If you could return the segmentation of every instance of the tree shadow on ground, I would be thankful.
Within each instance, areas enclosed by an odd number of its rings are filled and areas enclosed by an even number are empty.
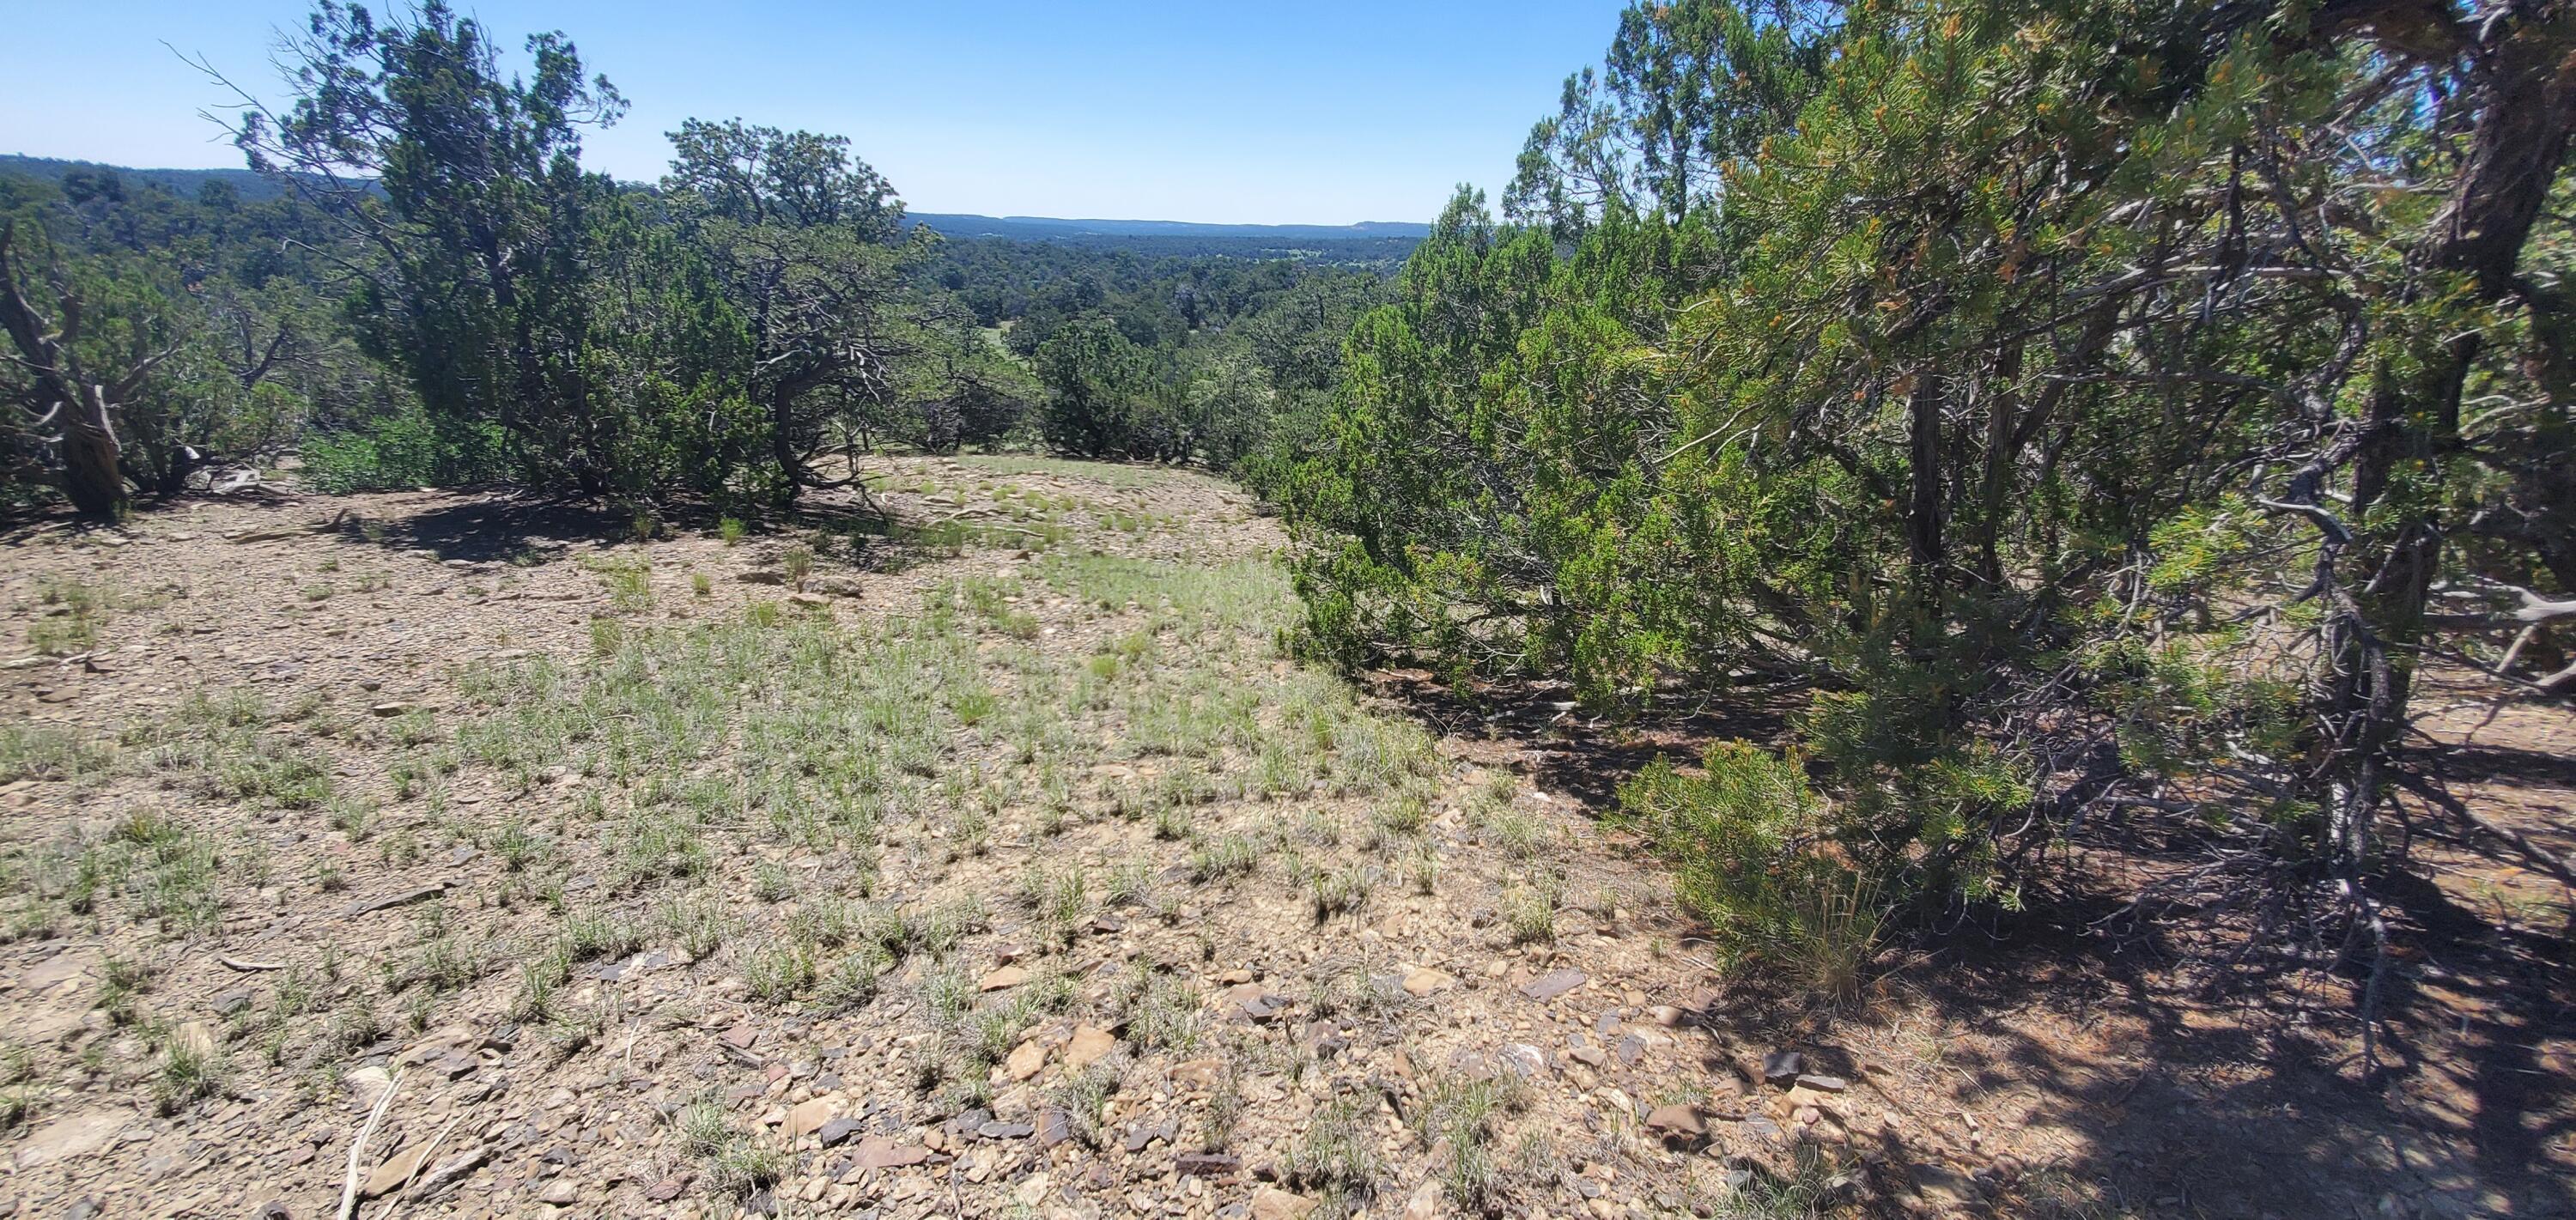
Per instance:
[[[1980,1215],[2229,1217],[2559,1215],[2576,1206],[2576,1186],[2548,1156],[2576,1132],[2576,1078],[2562,1070],[2576,990],[2548,942],[2500,943],[2494,928],[2429,885],[2390,878],[2384,887],[2415,948],[2382,985],[2382,1072],[2374,1081],[2358,1062],[2357,979],[2286,967],[2214,988],[2203,964],[2219,949],[2204,926],[2148,922],[2122,938],[2098,934],[2129,904],[2113,894],[2070,895],[2004,923],[1939,936],[1881,977],[1858,1009],[1825,1009],[1790,987],[1738,982],[1700,999],[1690,1018],[1719,1032],[1721,1046],[1802,1050],[1806,1071],[1870,1081],[1886,1096],[1948,1087],[1988,1131],[2044,1132],[2059,1145],[2041,1166],[2018,1165],[1978,1146],[1964,1119],[1945,1134],[1918,1106],[1903,1126],[1878,1127],[1850,1108],[1848,1138],[1879,1198],[1897,1209],[1955,1204]],[[1704,1066],[1752,1092],[1765,1088],[1744,1063],[1717,1056]]]
[[[2576,977],[2569,933],[2502,927],[2435,881],[2464,862],[2422,857],[2373,881],[2398,945],[2378,987],[2377,1072],[2363,1062],[2360,1032],[2370,953],[2332,964],[2330,946],[2271,945],[2246,953],[2244,906],[2141,911],[2132,900],[2149,882],[2205,864],[2212,843],[2192,819],[2143,817],[2091,828],[2030,893],[2031,907],[1919,938],[1859,1011],[1821,1008],[1794,987],[1740,973],[1692,1003],[1690,1018],[1720,1035],[1703,1068],[1710,1083],[1761,1094],[1760,1055],[1768,1049],[1801,1049],[1809,1071],[1873,1082],[1910,1117],[1899,1127],[1855,1121],[1835,1154],[1866,1175],[1891,1214],[1953,1206],[1979,1215],[2222,1217],[2576,1215],[2576,1176],[2566,1172],[2576,1131]],[[1443,732],[1501,743],[1543,783],[1608,810],[1620,783],[1657,754],[1689,756],[1711,739],[1781,744],[1807,692],[1770,688],[1714,710],[1613,727],[1568,716],[1563,689],[1453,691],[1420,674],[1381,674],[1372,688]],[[2576,760],[2542,750],[2485,745],[2438,751],[2451,782],[2576,787]],[[1989,1126],[1982,1149],[1926,1112],[1933,1082]],[[1786,1149],[1751,1124],[1718,1124],[1721,1149]],[[2533,834],[2565,834],[2566,813],[2522,790]],[[1997,1150],[2037,1149],[2039,1165],[2018,1165]],[[2465,861],[2472,868],[2510,868],[2501,855]]]
[[[1808,703],[1807,688],[1786,684],[1747,685],[1718,698],[1690,704],[1667,704],[1626,722],[1585,715],[1571,700],[1571,689],[1557,685],[1479,683],[1463,691],[1418,670],[1367,674],[1369,692],[1393,702],[1437,734],[1504,744],[1518,752],[1517,765],[1549,791],[1564,793],[1598,810],[1615,807],[1619,786],[1658,756],[1693,759],[1709,742],[1738,739],[1776,747],[1786,740],[1791,717]]]
[[[443,561],[541,563],[555,560],[578,544],[606,544],[674,533],[715,533],[729,513],[709,503],[681,501],[658,505],[647,515],[601,501],[485,490],[416,511],[369,518],[352,514],[338,523],[337,532],[389,547],[426,551]],[[756,535],[815,530],[855,538],[883,530],[883,520],[863,503],[815,500],[786,512],[743,515],[744,527]]]

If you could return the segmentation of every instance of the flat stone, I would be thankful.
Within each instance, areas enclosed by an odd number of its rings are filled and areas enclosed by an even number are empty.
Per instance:
[[[17,1166],[21,1171],[45,1163],[84,1156],[104,1148],[130,1115],[120,1110],[96,1110],[65,1115],[38,1129],[17,1152]]]
[[[1118,1045],[1119,1039],[1107,1030],[1086,1024],[1076,1028],[1065,1048],[1064,1061],[1068,1067],[1077,1070],[1087,1067],[1110,1054]]]
[[[1845,1091],[1848,1086],[1845,1080],[1836,1076],[1802,1073],[1795,1077],[1795,1086],[1829,1093],[1837,1093]]]
[[[819,1096],[790,1107],[785,1123],[785,1134],[792,1140],[821,1130],[824,1125],[832,1119],[832,1099]]]
[[[412,1178],[429,1150],[425,1143],[416,1143],[389,1156],[375,1168],[361,1188],[361,1197],[370,1199],[379,1197],[400,1187]]]
[[[1502,1047],[1495,1056],[1497,1063],[1502,1067],[1525,1079],[1532,1079],[1544,1073],[1547,1067],[1547,1054],[1536,1046],[1524,1043],[1511,1043]]]
[[[1047,1057],[1047,1047],[1033,1040],[1021,1044],[1010,1052],[1005,1067],[1015,1081],[1026,1081],[1037,1075],[1044,1065]]]
[[[1198,1152],[1183,1154],[1175,1158],[1175,1170],[1185,1176],[1224,1176],[1238,1172],[1241,1168],[1241,1158],[1230,1154]]]
[[[1795,1051],[1774,1051],[1765,1056],[1763,1064],[1763,1074],[1766,1081],[1777,1083],[1792,1081],[1802,1072],[1803,1055]]]
[[[1542,1002],[1559,997],[1585,984],[1589,977],[1581,971],[1569,968],[1549,972],[1520,987],[1520,993],[1529,999]]]
[[[1670,1104],[1656,1107],[1646,1118],[1646,1126],[1669,1141],[1694,1143],[1705,1138],[1707,1131],[1705,1122],[1696,1107],[1679,1104]]]
[[[361,1107],[371,1109],[377,1099],[391,1084],[391,1075],[385,1068],[369,1066],[357,1068],[343,1074],[340,1081]]]
[[[1416,967],[1406,972],[1401,982],[1402,990],[1417,998],[1427,997],[1456,983],[1455,977],[1439,970],[1423,967]]]
[[[1015,965],[1005,965],[990,972],[979,980],[978,989],[983,992],[1003,990],[1026,983],[1030,977],[1028,971]]]
[[[1289,1006],[1289,1002],[1281,997],[1269,994],[1259,984],[1246,982],[1229,988],[1224,997],[1224,1006],[1228,1010],[1227,1015],[1257,1022],[1268,1021]]]
[[[1256,1190],[1248,1204],[1247,1213],[1251,1220],[1302,1220],[1316,1208],[1315,1201],[1274,1186],[1264,1185]]]
[[[1074,1137],[1068,1118],[1062,1111],[1050,1108],[1041,1112],[1035,1125],[1036,1140],[1041,1149],[1051,1149],[1069,1141]]]
[[[836,1147],[859,1135],[864,1128],[859,1120],[846,1117],[836,1117],[825,1120],[817,1129],[816,1133],[823,1147]]]
[[[855,1153],[854,1165],[859,1168],[893,1168],[917,1165],[929,1159],[930,1153],[928,1149],[918,1145],[899,1144],[889,1137],[872,1136],[863,1140]]]

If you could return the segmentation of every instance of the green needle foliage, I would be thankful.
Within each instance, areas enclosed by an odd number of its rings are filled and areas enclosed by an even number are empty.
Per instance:
[[[2576,111],[2537,113],[2576,18],[2560,8],[2401,20],[2397,6],[2213,5],[2136,0],[2040,5],[1912,0],[1793,10],[1692,0],[1629,9],[1603,68],[1569,79],[1562,112],[1534,130],[1500,223],[1463,191],[1401,274],[1395,300],[1359,320],[1318,449],[1287,476],[1313,647],[1351,663],[1419,663],[1458,683],[1565,676],[1589,706],[1627,712],[1785,679],[1813,693],[1789,757],[1729,746],[1694,776],[1658,769],[1631,786],[1628,805],[1682,865],[1686,894],[1754,950],[1857,925],[1848,896],[1918,913],[2013,902],[2035,848],[2087,811],[2201,802],[2242,876],[2287,882],[2335,917],[2366,917],[2377,810],[2421,782],[2402,755],[2413,669],[2429,654],[2491,658],[2517,626],[2502,614],[2576,589],[2566,489],[2576,484],[2564,373],[2565,155]]]

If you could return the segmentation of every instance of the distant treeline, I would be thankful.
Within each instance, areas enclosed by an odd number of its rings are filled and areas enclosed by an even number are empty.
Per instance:
[[[300,448],[312,479],[338,490],[498,480],[641,502],[685,496],[774,505],[853,480],[864,452],[889,443],[930,450],[1043,442],[1078,454],[1277,470],[1315,425],[1352,318],[1379,298],[1421,226],[1222,226],[910,216],[893,187],[838,137],[696,119],[673,132],[670,172],[653,184],[621,183],[581,167],[581,133],[623,117],[626,101],[556,33],[527,40],[528,63],[504,63],[501,39],[440,3],[325,5],[280,50],[293,98],[278,110],[246,110],[233,133],[247,170],[138,170],[26,157],[0,159],[0,313],[11,353],[0,386],[17,404],[0,436],[0,491],[22,506],[62,497],[91,516],[121,517],[135,494],[172,494],[204,466]],[[1042,241],[943,237],[937,226],[1041,234]]]

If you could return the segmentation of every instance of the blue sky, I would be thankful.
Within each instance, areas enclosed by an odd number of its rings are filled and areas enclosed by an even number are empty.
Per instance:
[[[1437,3],[1150,3],[836,4],[818,0],[664,3],[654,0],[483,0],[458,4],[514,46],[527,31],[562,28],[634,104],[625,122],[587,138],[588,162],[628,180],[658,176],[668,156],[663,134],[687,117],[729,118],[843,134],[921,211],[1262,223],[1430,220],[1457,182],[1499,188],[1532,121],[1553,110],[1563,76],[1600,55],[1615,28],[1616,0],[1443,0]],[[267,58],[275,27],[299,22],[307,6],[286,0],[94,0],[23,4],[0,48],[0,151],[157,167],[238,166],[239,159],[196,114],[223,95],[161,44],[207,58],[236,80],[273,97],[278,88]]]

